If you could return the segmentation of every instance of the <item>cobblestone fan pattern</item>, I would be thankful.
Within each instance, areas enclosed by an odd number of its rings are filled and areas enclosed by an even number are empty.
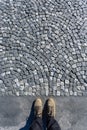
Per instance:
[[[0,0],[0,95],[44,95],[67,96],[72,96],[70,95],[79,96],[87,96],[87,0]]]

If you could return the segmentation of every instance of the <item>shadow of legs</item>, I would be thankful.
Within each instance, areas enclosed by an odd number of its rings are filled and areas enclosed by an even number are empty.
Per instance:
[[[35,100],[32,104],[31,111],[29,116],[24,127],[19,130],[29,130],[30,127],[34,119],[34,106]]]

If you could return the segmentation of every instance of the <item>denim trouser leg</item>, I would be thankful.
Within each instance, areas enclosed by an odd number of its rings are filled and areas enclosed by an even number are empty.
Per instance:
[[[61,130],[61,129],[57,121],[52,117],[48,119],[47,124],[47,130]]]
[[[42,118],[38,117],[39,118],[36,118],[33,122],[30,127],[30,130],[43,130],[43,125]]]

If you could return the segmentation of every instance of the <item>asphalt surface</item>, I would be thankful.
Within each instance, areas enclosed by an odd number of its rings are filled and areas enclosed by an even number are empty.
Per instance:
[[[33,120],[33,101],[34,101],[36,97],[29,96],[23,97],[19,97],[3,96],[5,97],[0,97],[0,130],[28,130],[30,125]],[[55,117],[59,124],[62,130],[86,130],[87,128],[87,98],[85,97],[57,97],[53,99],[57,100],[56,101],[56,117]],[[43,105],[48,97],[42,96],[44,97],[41,97],[43,101]]]

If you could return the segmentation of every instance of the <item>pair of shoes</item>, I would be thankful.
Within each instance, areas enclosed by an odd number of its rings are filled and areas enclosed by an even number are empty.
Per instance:
[[[48,98],[47,103],[46,109],[47,107],[46,113],[48,117],[55,117],[55,102],[53,98]],[[42,119],[43,106],[42,100],[39,98],[38,97],[35,101],[34,108],[34,113],[35,117],[41,117]]]

